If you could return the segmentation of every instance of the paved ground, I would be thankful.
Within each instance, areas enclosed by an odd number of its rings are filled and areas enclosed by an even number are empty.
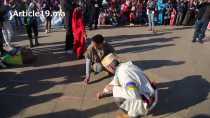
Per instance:
[[[76,60],[70,55],[66,55],[63,50],[64,48],[64,42],[65,32],[61,30],[54,32],[47,35],[44,33],[40,33],[40,38],[41,46],[33,49],[33,50],[38,56],[36,63],[22,67],[0,70],[0,118],[6,118],[10,117],[17,118],[23,118],[27,117],[32,118],[103,118],[115,118],[118,112],[117,108],[110,97],[99,101],[96,100],[95,93],[103,88],[111,79],[99,79],[103,75],[98,75],[94,77],[98,80],[87,86],[83,85],[82,80],[84,76],[84,60]],[[124,27],[122,28],[113,28],[115,29],[106,28],[88,32],[88,36],[90,37],[98,33],[103,34],[108,42],[112,44],[120,55],[125,60],[132,60],[142,68],[146,71],[145,72],[157,82],[160,90],[159,94],[160,100],[157,106],[152,113],[145,118],[210,118],[210,53],[210,42],[206,41],[203,45],[198,43],[192,45],[191,40],[193,29],[188,27],[179,27],[174,30],[169,30],[169,28],[158,28],[160,31],[156,34],[152,34],[143,27],[134,27],[132,28]],[[27,45],[28,43],[24,35],[19,35],[14,44],[17,45]]]

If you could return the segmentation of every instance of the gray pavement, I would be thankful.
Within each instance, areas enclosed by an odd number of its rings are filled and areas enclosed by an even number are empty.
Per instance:
[[[111,98],[106,98],[98,101],[95,96],[98,91],[102,90],[105,85],[110,82],[111,78],[102,79],[103,74],[95,76],[92,84],[85,86],[82,82],[85,70],[84,60],[77,60],[71,55],[65,54],[64,49],[64,42],[65,34],[64,30],[59,30],[50,34],[40,33],[40,40],[41,46],[34,48],[33,51],[38,57],[37,61],[33,64],[14,68],[0,70],[0,118],[75,118],[117,118],[118,110]],[[103,29],[88,31],[88,38],[98,33],[104,34],[106,40],[113,45],[123,60],[132,60],[143,69],[148,76],[158,83],[160,99],[156,107],[146,118],[210,118],[210,53],[210,38],[203,44],[195,43],[194,45],[191,41],[193,32],[193,28],[189,27],[176,27],[173,31],[168,27],[156,27],[159,31],[154,35],[144,27],[129,27],[113,28],[105,27]],[[23,46],[27,46],[29,42],[24,34],[20,34],[14,41],[14,45]],[[210,32],[207,32],[207,36],[210,36]]]

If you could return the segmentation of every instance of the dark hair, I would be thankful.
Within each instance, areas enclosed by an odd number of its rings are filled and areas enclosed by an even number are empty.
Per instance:
[[[104,41],[104,37],[100,34],[98,34],[92,37],[92,41],[96,43],[97,44],[102,44]]]
[[[112,64],[116,67],[121,63],[117,60],[113,60]]]

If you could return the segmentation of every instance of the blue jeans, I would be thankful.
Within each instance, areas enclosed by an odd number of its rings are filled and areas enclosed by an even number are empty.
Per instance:
[[[150,29],[154,30],[154,12],[149,12],[148,16],[149,24]]]
[[[195,41],[197,38],[201,41],[205,36],[205,34],[209,21],[207,20],[197,20],[195,24],[195,28],[193,40]]]

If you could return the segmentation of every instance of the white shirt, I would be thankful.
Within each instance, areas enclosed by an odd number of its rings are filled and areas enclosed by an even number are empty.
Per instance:
[[[147,113],[147,110],[144,104],[145,104],[141,98],[141,95],[143,95],[147,97],[150,97],[154,95],[155,91],[151,85],[149,81],[142,70],[135,65],[130,61],[125,63],[120,64],[116,71],[115,75],[110,85],[113,85],[113,97],[121,98],[125,99],[125,101],[120,107],[125,110],[128,111],[128,115],[131,116],[135,116],[145,114]]]

